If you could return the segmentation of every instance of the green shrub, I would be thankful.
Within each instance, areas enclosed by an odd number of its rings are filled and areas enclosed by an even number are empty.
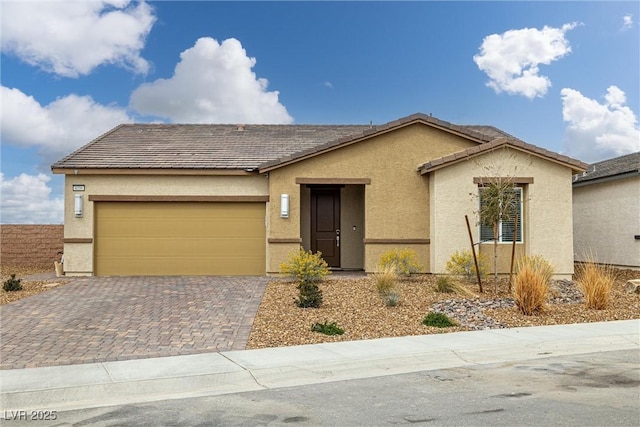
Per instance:
[[[386,268],[393,267],[398,275],[410,276],[410,275],[424,270],[418,261],[416,251],[406,248],[401,250],[395,249],[384,252],[380,258],[378,266],[381,271]]]
[[[297,252],[290,254],[286,263],[281,264],[281,272],[298,282],[299,297],[295,301],[296,305],[302,308],[317,308],[321,306],[322,302],[322,292],[317,285],[326,275],[330,273],[327,263],[321,256],[321,252],[313,253],[300,248]]]
[[[398,305],[400,301],[401,297],[399,292],[392,290],[391,290],[386,293],[382,294],[381,293],[382,298],[386,305],[386,306],[393,307]]]
[[[316,323],[311,326],[311,331],[321,333],[327,335],[342,335],[344,332],[344,330],[338,326],[336,322],[329,323],[328,324],[326,320],[324,323]]]
[[[423,325],[442,328],[445,327],[457,326],[457,323],[451,319],[443,313],[439,312],[429,312],[425,317],[422,322]]]
[[[454,252],[446,264],[446,269],[449,274],[462,276],[469,281],[476,281],[476,270],[472,251],[467,249],[465,250]],[[476,253],[481,280],[485,277],[487,270],[486,263],[487,263],[486,259],[483,255]]]
[[[533,315],[542,312],[545,306],[552,276],[553,276],[553,267],[543,258],[539,256],[522,256],[516,264],[516,275],[512,291],[516,305],[521,313],[525,315]]]
[[[464,285],[450,277],[444,276],[438,276],[436,280],[436,291],[442,293],[451,293],[462,296],[469,297],[474,296],[474,294],[464,286]]]
[[[21,279],[17,279],[15,278],[16,274],[11,274],[10,278],[5,281],[3,285],[3,289],[8,292],[12,292],[21,290],[22,288]]]
[[[305,251],[302,247],[298,251],[289,255],[287,262],[281,264],[280,268],[282,273],[301,283],[316,283],[321,281],[324,277],[330,273],[327,262],[321,256],[321,252],[314,253]]]
[[[300,282],[297,287],[299,290],[299,297],[295,301],[296,305],[301,308],[318,308],[322,305],[323,299],[322,292],[316,283]]]

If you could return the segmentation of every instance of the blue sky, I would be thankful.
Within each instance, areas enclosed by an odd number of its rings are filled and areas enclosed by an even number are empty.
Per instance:
[[[457,124],[491,124],[525,141],[590,163],[640,150],[638,119],[640,91],[640,2],[230,2],[131,2],[124,0],[81,2],[1,1],[2,95],[1,107],[2,223],[62,223],[63,178],[50,173],[50,164],[122,122],[350,124],[382,124],[420,111]]]

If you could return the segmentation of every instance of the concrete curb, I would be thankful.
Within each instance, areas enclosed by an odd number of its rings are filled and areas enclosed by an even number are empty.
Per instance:
[[[0,411],[33,410],[66,410],[234,393],[441,369],[527,360],[558,356],[640,348],[640,320],[619,321],[465,332],[274,348],[76,365],[0,371]]]

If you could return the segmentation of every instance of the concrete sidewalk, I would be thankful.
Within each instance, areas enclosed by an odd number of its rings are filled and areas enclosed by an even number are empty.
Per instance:
[[[33,410],[53,410],[57,411],[233,393],[365,378],[430,370],[537,359],[554,356],[582,354],[619,350],[640,349],[640,320],[606,322],[477,331],[273,348],[87,364],[0,371],[0,411]]]

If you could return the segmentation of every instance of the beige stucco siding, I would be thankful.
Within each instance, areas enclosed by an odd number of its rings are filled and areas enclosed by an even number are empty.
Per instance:
[[[502,148],[432,172],[430,186],[431,191],[430,198],[432,207],[431,226],[431,265],[433,273],[444,273],[447,261],[453,252],[469,248],[469,239],[464,216],[468,215],[475,242],[479,240],[478,217],[478,186],[473,181],[473,177],[506,176],[534,178],[534,184],[525,184],[523,195],[523,229],[524,247],[517,250],[530,255],[540,255],[554,265],[557,277],[569,277],[573,273],[571,195],[571,170],[566,167],[514,149]],[[499,272],[508,273],[509,262],[500,261]],[[510,249],[501,249],[502,258],[510,257]],[[511,247],[510,243],[501,243],[500,246]]]
[[[502,243],[498,245],[498,272],[501,274],[509,273],[511,268],[511,259],[513,247],[512,243]],[[479,246],[481,255],[485,261],[486,273],[489,274],[493,274],[494,268],[494,248],[492,244],[483,244]],[[525,255],[525,248],[524,244],[516,243],[514,261],[517,261],[521,256]],[[515,270],[515,264],[514,266],[514,272]]]
[[[261,175],[245,176],[166,176],[144,175],[65,175],[65,218],[64,239],[94,239],[94,203],[88,200],[90,195],[143,196],[268,196],[268,179]],[[93,242],[64,244],[65,261],[65,271],[70,275],[93,273]],[[79,218],[74,217],[74,194],[81,194],[83,198],[83,216]],[[85,192],[73,192],[72,185],[85,185]]]
[[[279,200],[281,194],[290,194],[290,218],[281,219],[278,210],[271,210],[270,214],[268,236],[274,238],[301,238],[306,231],[301,231],[301,191],[295,181],[297,177],[314,178],[369,178],[372,182],[364,187],[364,239],[430,239],[429,206],[429,178],[420,175],[417,171],[419,164],[477,145],[465,139],[424,125],[416,124],[403,128],[271,171],[269,180],[271,201]],[[382,245],[372,245],[366,244],[364,264],[366,271],[375,271]],[[267,271],[277,272],[282,259],[271,250],[274,245],[270,245],[271,258]],[[428,245],[424,244],[417,249],[419,257],[424,266],[429,264]],[[401,244],[393,244],[383,249],[406,246]]]
[[[529,238],[525,238],[527,255],[541,255],[554,266],[557,277],[570,278],[574,271],[573,248],[572,186],[572,172],[570,168],[565,167],[536,158],[532,165],[535,171],[535,183],[528,186],[528,194],[526,193],[528,208],[528,214],[525,218],[528,224],[524,228]]]
[[[640,235],[640,176],[575,187],[573,191],[574,239],[575,260],[584,261],[591,257],[598,262],[621,266],[640,268],[640,240],[635,240],[634,235]]]

